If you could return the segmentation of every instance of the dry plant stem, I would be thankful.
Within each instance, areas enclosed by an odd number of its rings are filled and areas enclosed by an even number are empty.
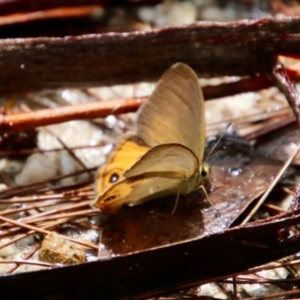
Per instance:
[[[0,95],[13,94],[44,89],[49,89],[63,87],[81,87],[118,84],[157,80],[166,69],[176,62],[180,61],[189,64],[200,76],[247,75],[263,74],[271,72],[277,55],[300,55],[300,18],[245,20],[225,23],[211,22],[198,22],[190,26],[170,27],[144,32],[95,34],[74,37],[50,38],[10,39],[0,40]]]
[[[24,155],[29,155],[35,153],[49,153],[53,152],[66,151],[66,149],[64,148],[53,148],[51,149],[34,149],[14,150],[6,150],[0,151],[0,156],[8,156],[15,155],[13,156]],[[87,149],[91,148],[102,147],[108,144],[109,143],[104,142],[100,142],[94,145],[85,145],[73,147],[69,148],[72,150]]]
[[[23,223],[32,223],[40,221],[47,220],[47,216],[51,215],[52,214],[57,214],[56,217],[57,219],[63,211],[74,210],[79,208],[84,207],[89,205],[93,199],[86,201],[81,201],[81,202],[77,204],[73,204],[68,201],[68,206],[61,208],[47,211],[31,216],[23,218],[20,221]],[[46,204],[34,207],[24,208],[23,209],[24,211],[36,208],[46,207],[50,206],[57,205],[57,203],[49,203],[51,204]],[[10,214],[14,213],[11,208],[8,212],[4,211],[4,212],[0,214],[1,215]],[[0,224],[0,228],[9,225],[5,223],[4,224]],[[94,210],[90,209],[84,212],[89,213],[93,212],[93,211]],[[20,211],[20,209],[16,209],[16,213]],[[97,211],[94,211],[95,215]]]
[[[70,222],[79,217],[80,216],[86,217],[91,216],[98,213],[90,209],[86,210],[82,210],[69,213],[61,214],[65,211],[70,210],[74,210],[83,207],[85,207],[90,204],[90,200],[78,203],[74,205],[74,200],[70,204],[71,199],[63,199],[69,202],[70,206],[41,213],[35,216],[31,216],[22,219],[22,223],[27,223],[41,222],[45,223],[40,225],[43,229],[47,229],[52,228],[56,225],[66,222]],[[34,233],[34,231],[29,231],[28,233],[20,235],[7,243],[0,246],[0,249],[29,235]],[[1,236],[5,236],[10,235],[17,232],[22,229],[19,227],[15,227],[4,231],[2,230]],[[1,227],[6,226],[11,226],[11,223],[4,223],[0,225]],[[55,219],[59,222],[44,222],[51,219]],[[50,218],[46,216],[52,215]],[[12,212],[14,210],[9,210]],[[83,198],[77,199],[79,200]],[[82,189],[85,190],[87,189]]]
[[[283,127],[287,125],[291,124],[295,122],[295,118],[294,115],[286,115],[286,117],[277,118],[273,120],[272,119],[268,122],[265,123],[261,128],[261,129],[255,131],[248,134],[244,135],[244,138],[248,140],[254,139],[262,136],[270,132],[274,131]]]
[[[85,165],[76,155],[66,144],[60,137],[52,133],[50,129],[46,128],[42,129],[44,130],[55,137],[58,141],[64,148],[68,153],[82,168],[82,169],[87,171],[91,179],[94,177],[92,172],[90,172],[88,171],[86,166]]]
[[[207,124],[207,136],[212,136],[217,134],[222,124],[230,123],[234,124],[238,130],[250,127],[254,125],[254,127],[258,125],[257,123],[258,121],[260,125],[255,129],[249,133],[240,133],[244,138],[249,140],[253,139],[282,127],[288,124],[295,122],[295,117],[291,111],[290,107],[286,107],[279,110],[275,111],[268,112],[260,114],[251,114],[241,117],[226,119],[222,120],[222,121],[210,124]]]
[[[279,63],[275,65],[273,70],[271,74],[272,78],[275,82],[277,86],[285,96],[289,104],[293,111],[300,128],[300,98],[298,94],[297,90],[293,82],[292,83],[283,66],[283,65]]]
[[[52,264],[35,261],[21,260],[6,260],[4,261],[0,261],[0,264],[6,264],[6,263],[8,264],[13,263],[22,264],[26,264],[42,266],[49,267],[53,267],[57,266]]]
[[[55,195],[47,195],[43,196],[39,195],[35,197],[36,196],[28,197],[19,197],[15,199],[14,198],[6,200],[1,199],[0,203],[3,204],[23,203],[28,203],[32,202],[45,201],[55,200],[58,204],[68,201],[78,201],[82,199],[82,197],[74,197],[66,199],[67,198],[63,195],[53,194]]]
[[[64,192],[60,193],[54,193],[52,189],[47,192],[51,191],[51,194],[27,196],[28,197],[16,197],[9,199],[1,199],[0,202],[2,204],[25,203],[47,201],[54,200],[60,203],[67,201],[73,201],[71,202],[81,201],[83,197],[84,198],[90,198],[94,197],[94,190],[93,186],[89,186],[75,190],[71,190],[72,187],[69,186],[67,191],[65,194]]]
[[[74,210],[79,208],[88,206],[92,200],[90,200],[77,204],[78,205],[73,205],[59,209],[56,209],[51,211],[47,211],[39,214],[35,216],[30,216],[21,220],[22,224],[26,224],[39,222],[43,222],[43,224],[39,224],[39,226],[45,229],[53,226],[53,222],[49,223],[49,220],[57,220],[61,221],[63,219],[67,222],[73,221],[75,219],[79,217],[87,217],[92,216],[97,214],[98,212],[94,211],[91,209],[82,210],[68,213],[62,213],[69,210]],[[7,223],[9,222],[4,222],[0,227],[8,227],[10,228],[2,231],[0,237],[10,235],[14,233],[15,234],[21,230],[23,230],[19,227],[15,227],[15,224]],[[1,244],[0,249],[4,247]]]
[[[282,176],[283,174],[289,166],[300,150],[300,144],[299,144],[293,154],[291,155],[282,168],[266,191],[254,207],[243,221],[241,224],[242,225],[246,224],[249,220],[256,212],[263,203]]]
[[[40,228],[47,230],[54,230],[56,226],[70,222],[74,220],[76,218],[60,218],[60,219],[54,222],[50,222],[43,224],[44,225]],[[11,239],[11,240],[4,244],[0,245],[0,249],[1,249],[22,239],[28,237],[28,236],[37,233],[33,230],[31,230],[27,232],[19,235]],[[7,232],[4,232],[3,236],[7,236],[9,234],[4,234]],[[13,229],[17,229],[20,227],[16,227]],[[77,240],[74,240],[75,243],[77,243]]]
[[[285,213],[286,211],[286,210],[278,206],[267,203],[264,203],[263,206],[267,208],[271,209],[277,212],[278,213]]]
[[[49,213],[43,213],[23,219],[22,222],[26,223],[30,223],[41,222],[50,220],[54,219],[58,219],[61,217],[81,216],[85,216],[87,217],[91,215],[99,214],[99,212],[94,211],[90,208],[85,210],[75,212],[63,213],[64,211],[77,209],[79,208],[88,206],[91,202],[91,200],[83,202],[77,205],[67,207],[60,210],[53,210]]]
[[[70,6],[74,6],[92,4],[105,5],[109,1],[103,0],[70,0],[66,1],[52,0],[37,1],[33,0],[2,0],[0,4],[0,15],[4,15],[12,13],[31,11],[43,10],[53,8],[62,7],[67,5]]]
[[[39,243],[38,245],[28,253],[27,253],[23,259],[28,260],[30,258],[40,249],[41,245]],[[18,264],[18,262],[16,265],[12,267],[8,270],[7,269],[6,273],[9,274],[13,272],[21,266],[22,266],[22,264]]]
[[[47,184],[55,182],[62,179],[67,178],[85,173],[86,173],[86,170],[82,170],[67,175],[59,176],[56,177],[48,180],[34,183],[26,185],[27,186],[21,186],[8,189],[0,192],[0,197],[2,198],[12,196],[12,197],[24,192],[32,190],[34,187],[34,191],[42,192],[46,191],[41,188],[45,188]],[[95,167],[87,169],[90,171],[94,171],[98,168],[96,167]],[[90,180],[86,182],[80,182],[83,184],[87,184],[93,182]],[[62,187],[65,188],[69,188],[66,186]],[[61,187],[56,188],[61,190]],[[0,198],[0,202],[1,204],[1,200]],[[71,188],[71,186],[68,187]]]
[[[30,225],[15,221],[8,218],[6,218],[2,216],[0,216],[0,220],[10,223],[11,223],[17,226],[26,228],[27,229],[33,230],[36,232],[42,233],[45,234],[49,234],[50,232],[44,229],[40,228]],[[87,247],[90,248],[98,250],[98,247],[92,244],[79,241],[66,236],[61,236],[66,239],[70,241]]]
[[[253,278],[248,276],[244,276],[240,275],[236,278],[239,280],[235,281],[240,284],[243,283],[255,284],[256,283],[269,283],[273,284],[282,283],[299,282],[300,280],[299,278],[277,279],[272,279],[261,277],[263,278],[257,278],[259,277]],[[224,280],[223,282],[229,283],[233,281],[230,280]],[[259,276],[261,275],[257,274],[255,275]]]
[[[68,198],[67,200],[66,198],[64,202],[60,201],[48,201],[45,203],[39,203],[31,205],[25,206],[27,207],[13,208],[7,209],[0,211],[0,215],[8,215],[16,213],[30,210],[35,209],[45,208],[51,206],[62,204],[65,202],[69,202]],[[0,227],[4,225],[0,224]]]
[[[274,293],[272,294],[266,295],[268,296],[264,296],[257,298],[259,297],[244,298],[244,300],[254,300],[261,299],[259,300],[267,299],[280,298],[285,296],[299,295],[300,293],[300,289],[296,289],[296,290],[287,291]]]
[[[16,242],[33,234],[35,234],[35,231],[30,231],[26,233],[20,234],[17,236],[13,238],[9,241],[5,243],[0,245],[0,249],[4,248]]]
[[[75,207],[77,206],[73,204],[78,201],[82,201],[83,197],[73,198],[74,199],[64,197],[64,199],[56,200],[57,199],[52,200],[48,200],[43,202],[41,200],[39,203],[31,205],[27,205],[26,207],[12,208],[5,209],[1,211],[0,210],[0,215],[7,215],[14,214],[20,212],[27,211],[33,209],[37,209],[52,206],[60,204],[59,205],[69,204],[69,206]],[[92,201],[93,197],[92,196],[90,201]],[[81,202],[80,205],[83,205],[83,202]],[[26,219],[25,217],[23,220]],[[61,210],[56,210],[59,211]]]
[[[295,190],[295,195],[288,210],[291,211],[296,210],[300,208],[300,184],[299,182]]]
[[[273,262],[266,265],[261,266],[249,269],[248,271],[243,272],[243,275],[252,274],[261,271],[267,270],[274,269],[282,267],[285,267],[298,264],[300,263],[300,260],[292,260],[294,261],[277,262]],[[241,275],[240,273],[239,276]],[[227,278],[226,280],[228,280]]]
[[[37,219],[29,222],[32,223],[43,222],[43,224],[47,221],[56,220],[60,218],[64,218],[73,219],[81,217],[88,217],[99,214],[99,212],[95,211],[94,211],[91,209],[87,209],[79,211],[67,213],[63,213],[51,216],[47,216],[43,218],[35,218]]]

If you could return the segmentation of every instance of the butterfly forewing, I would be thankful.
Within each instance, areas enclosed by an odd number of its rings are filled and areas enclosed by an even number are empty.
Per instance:
[[[146,103],[141,108],[138,116],[137,125],[138,136],[140,137],[151,147],[162,144],[177,143],[185,146],[192,150],[201,162],[203,158],[205,142],[205,126],[204,101],[201,88],[199,84],[197,74],[188,66],[181,63],[177,63],[168,70],[162,77],[153,93]]]
[[[124,138],[110,156],[106,164],[99,168],[96,181],[96,191],[98,195],[102,194],[105,190],[113,184],[123,179],[123,175],[125,171],[129,169],[135,163],[149,150],[149,147],[142,145],[138,139],[132,136],[129,136]]]
[[[194,175],[198,171],[199,167],[199,162],[197,158],[193,152],[185,146],[178,144],[165,144],[154,147],[150,150],[135,164],[129,170],[124,173],[124,177],[129,178],[145,174],[152,173],[164,173],[166,177],[168,172],[171,177],[175,177],[179,178],[186,179]]]

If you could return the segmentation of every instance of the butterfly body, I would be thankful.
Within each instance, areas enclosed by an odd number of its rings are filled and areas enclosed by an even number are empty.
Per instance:
[[[137,135],[151,148],[136,163],[123,174],[124,179],[114,184],[98,197],[94,205],[106,214],[114,214],[123,204],[134,205],[161,197],[174,194],[187,194],[196,189],[202,184],[208,172],[207,168],[202,165],[205,143],[205,129],[204,100],[197,76],[190,67],[182,63],[178,63],[171,67],[162,77],[153,93],[146,103],[140,109],[137,120]]]

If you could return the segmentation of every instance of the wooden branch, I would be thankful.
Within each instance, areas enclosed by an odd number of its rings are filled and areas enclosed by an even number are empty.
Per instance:
[[[49,9],[45,11],[38,11],[11,15],[1,16],[0,12],[0,29],[4,25],[10,25],[18,23],[22,23],[31,22],[56,18],[88,18],[93,10],[99,6],[92,5],[84,6],[68,7]],[[7,27],[6,30],[11,31],[7,29]],[[1,10],[1,3],[0,8]]]
[[[199,22],[189,26],[177,27],[171,27],[144,32],[98,34],[73,37],[55,38],[8,39],[0,41],[0,95],[13,94],[44,89],[49,89],[63,87],[82,87],[128,83],[158,79],[165,70],[174,63],[179,61],[187,63],[202,76],[237,75],[251,75],[259,73],[270,73],[278,54],[293,55],[300,55],[300,18],[286,18],[279,20],[274,19],[248,20],[227,23],[207,22]]]
[[[295,85],[290,79],[284,68],[281,64],[280,65],[279,63],[274,66],[274,70],[271,74],[272,79],[280,90],[285,96],[289,104],[293,111],[299,125],[300,127],[300,99]]]
[[[60,123],[72,120],[89,119],[105,117],[111,114],[115,115],[130,112],[135,112],[138,108],[148,97],[142,97],[144,98],[123,99],[107,101],[107,102],[88,103],[84,104],[54,108],[22,113],[8,114],[4,114],[0,116],[0,132],[4,132],[31,129],[38,127]],[[244,92],[255,91],[273,86],[273,82],[266,77],[262,76],[258,76],[253,78],[243,79],[237,82],[222,84],[215,86],[207,86],[203,88],[203,92],[205,100],[209,100],[233,95]],[[292,80],[299,81],[299,76],[294,76],[291,74]]]
[[[136,111],[145,98],[141,99],[124,99],[104,102],[88,103],[79,105],[69,106],[53,109],[46,109],[24,113],[5,115],[0,115],[0,132],[24,130],[37,127],[64,122],[77,119],[90,119],[102,117],[105,117],[111,114],[118,114]]]

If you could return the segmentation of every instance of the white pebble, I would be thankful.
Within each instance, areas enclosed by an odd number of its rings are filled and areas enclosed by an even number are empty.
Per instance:
[[[15,244],[14,243],[0,249],[0,256],[3,257],[11,256],[17,253],[17,248]],[[9,242],[11,240],[8,238],[3,238],[0,242],[0,247],[5,244]]]
[[[197,17],[197,10],[195,6],[192,3],[188,2],[175,2],[171,7],[167,13],[167,23],[172,26],[177,26],[185,24],[190,24],[196,21]]]
[[[139,19],[140,19],[144,22],[153,23],[153,21],[155,18],[155,10],[151,7],[141,7],[137,12]]]
[[[205,20],[214,21],[220,21],[224,20],[224,14],[222,10],[216,7],[207,6],[209,7],[205,7],[200,10],[201,15],[201,19]]]
[[[17,185],[25,185],[30,184],[36,182],[47,180],[53,178],[57,173],[57,163],[56,165],[52,158],[51,160],[49,155],[45,155],[37,153],[30,156],[25,163],[21,173],[16,176],[15,181]]]
[[[4,158],[0,160],[0,171],[6,173],[10,174],[14,174],[19,173],[22,167],[22,163],[21,161],[5,158]]]

